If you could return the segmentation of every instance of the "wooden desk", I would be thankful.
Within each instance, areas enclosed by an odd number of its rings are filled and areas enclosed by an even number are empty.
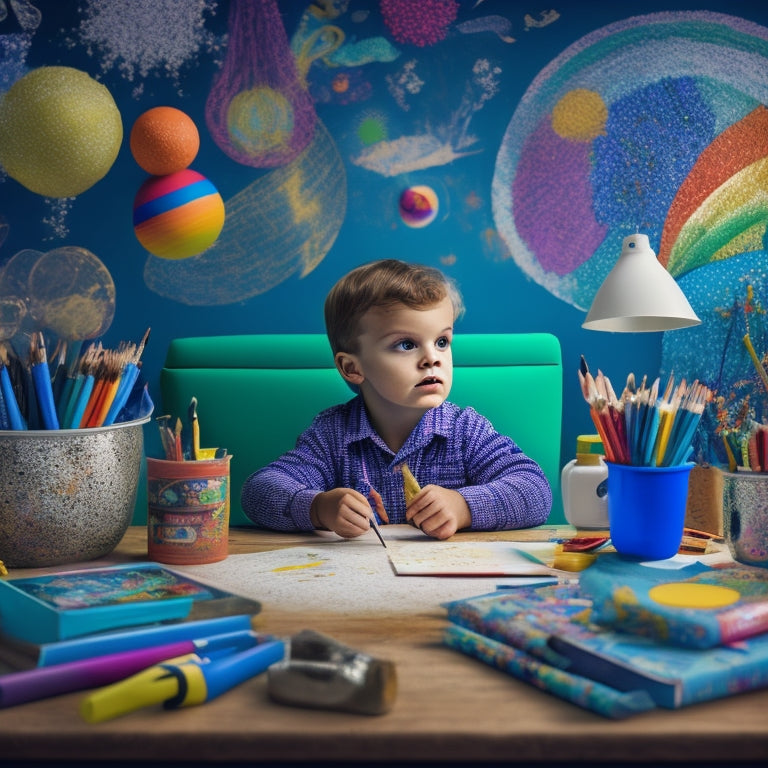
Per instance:
[[[72,694],[0,711],[0,765],[41,765],[65,760],[81,766],[111,761],[144,764],[209,762],[224,765],[263,763],[426,762],[475,764],[481,762],[533,764],[566,762],[657,764],[693,761],[764,764],[768,759],[768,689],[674,711],[659,710],[616,723],[569,704],[439,644],[444,620],[441,608],[413,615],[331,615],[313,610],[282,612],[266,603],[255,621],[258,630],[286,635],[311,627],[372,655],[396,662],[400,689],[392,712],[374,717],[283,707],[268,700],[265,676],[253,679],[203,706],[167,711],[149,708],[112,721],[90,726],[80,719],[76,710],[83,693]],[[316,538],[237,529],[231,533],[231,554],[307,544]],[[143,560],[147,557],[145,528],[131,528],[110,560],[121,562]],[[513,538],[513,534],[473,534],[478,537]],[[10,576],[31,575],[37,571],[12,572]]]

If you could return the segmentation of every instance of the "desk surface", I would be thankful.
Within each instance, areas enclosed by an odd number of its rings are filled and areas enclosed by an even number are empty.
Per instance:
[[[674,711],[658,710],[616,723],[555,698],[439,644],[445,619],[441,608],[417,613],[338,615],[312,609],[282,611],[266,604],[255,620],[256,630],[286,635],[311,627],[348,645],[396,663],[400,690],[392,712],[376,717],[283,707],[268,700],[265,676],[255,678],[203,706],[171,711],[149,709],[94,726],[81,721],[76,710],[83,693],[71,694],[0,711],[0,764],[45,763],[64,759],[75,763],[209,761],[214,763],[261,762],[377,762],[420,761],[471,762],[498,761],[526,763],[570,761],[660,763],[698,761],[759,762],[768,760],[768,689]],[[231,531],[230,554],[248,553],[317,542],[316,537],[238,529]],[[147,560],[145,528],[131,528],[109,560],[119,562]],[[471,534],[476,538],[514,538],[514,532],[495,534]],[[38,570],[11,571],[11,576],[38,574]]]

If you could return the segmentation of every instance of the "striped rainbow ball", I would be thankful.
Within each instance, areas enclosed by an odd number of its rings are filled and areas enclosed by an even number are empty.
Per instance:
[[[217,189],[206,177],[188,168],[165,176],[153,176],[142,184],[134,198],[133,223],[136,237],[145,249],[156,256],[169,259],[181,259],[202,253],[216,241],[223,227],[225,215],[225,206]]]

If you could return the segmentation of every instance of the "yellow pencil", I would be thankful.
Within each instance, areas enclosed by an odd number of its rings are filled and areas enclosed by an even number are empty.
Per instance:
[[[406,462],[401,465],[401,471],[403,475],[403,483],[406,506],[421,490],[419,484],[410,470]]]
[[[659,409],[660,423],[657,437],[655,466],[661,466],[675,418],[675,413],[668,407],[662,407]]]

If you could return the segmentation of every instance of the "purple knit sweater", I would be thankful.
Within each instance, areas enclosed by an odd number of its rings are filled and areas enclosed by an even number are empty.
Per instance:
[[[310,519],[310,505],[316,493],[339,487],[354,488],[367,496],[371,486],[381,494],[391,523],[405,523],[405,505],[401,473],[396,469],[405,460],[421,486],[432,484],[459,491],[467,501],[472,517],[471,530],[501,530],[535,526],[546,522],[552,503],[551,488],[539,465],[523,453],[511,439],[496,432],[489,421],[471,408],[461,408],[449,401],[426,412],[397,454],[393,454],[371,426],[360,395],[349,401],[321,412],[297,441],[295,448],[249,477],[242,488],[242,506],[249,518],[259,527],[292,531],[308,531],[313,529]]]

